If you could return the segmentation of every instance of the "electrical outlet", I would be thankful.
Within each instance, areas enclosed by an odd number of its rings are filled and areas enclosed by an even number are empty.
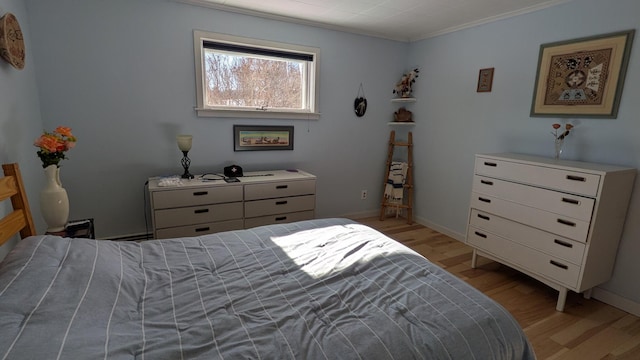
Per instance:
[[[362,190],[361,193],[361,200],[365,200],[367,197],[367,190]]]

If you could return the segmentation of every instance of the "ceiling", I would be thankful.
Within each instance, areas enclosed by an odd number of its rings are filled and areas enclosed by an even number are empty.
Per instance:
[[[572,0],[176,0],[181,2],[223,10],[297,23],[305,24],[401,41],[415,41],[533,11],[567,2]]]

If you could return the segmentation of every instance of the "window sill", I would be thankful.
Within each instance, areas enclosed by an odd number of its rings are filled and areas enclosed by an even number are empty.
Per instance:
[[[230,110],[219,110],[196,108],[197,117],[210,117],[233,118],[253,118],[276,119],[293,119],[316,120],[320,119],[320,113],[288,112],[280,112],[272,110],[262,111],[252,111]]]

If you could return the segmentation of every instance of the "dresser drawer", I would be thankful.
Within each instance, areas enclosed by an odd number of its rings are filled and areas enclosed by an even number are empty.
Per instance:
[[[481,175],[509,180],[562,191],[594,197],[597,195],[600,179],[599,175],[564,169],[559,169],[551,167],[531,165],[501,160],[479,157],[477,157],[475,164],[475,173]]]
[[[247,184],[244,188],[244,195],[245,201],[250,200],[255,200],[304,195],[315,194],[315,188],[316,182],[313,178],[312,180],[290,181],[274,182],[258,184]]]
[[[581,265],[583,261],[583,257],[585,249],[585,244],[522,224],[488,213],[472,209],[470,215],[469,224],[475,227],[513,241],[520,244],[543,252],[549,255],[557,257],[577,265]]]
[[[152,193],[153,199],[153,205],[154,209],[172,208],[186,206],[233,202],[241,202],[243,199],[243,191],[241,185],[233,185],[233,186],[194,188],[166,191],[156,191]]]
[[[245,218],[256,217],[270,215],[290,213],[315,209],[315,195],[307,195],[305,196],[300,196],[272,199],[249,201],[244,203]]]
[[[527,247],[474,227],[470,225],[467,237],[469,244],[480,250],[495,256],[503,261],[507,264],[512,264],[532,273],[538,274],[562,284],[567,287],[572,289],[576,289],[580,272],[580,266],[571,263]]]
[[[195,224],[199,224],[234,219],[242,219],[243,215],[243,205],[240,201],[233,203],[229,203],[197,206],[169,209],[154,210],[155,224],[156,229]]]
[[[298,221],[306,220],[310,220],[314,218],[314,210],[305,211],[292,213],[272,215],[245,219],[245,228],[251,228],[265,225],[283,223],[288,223]]]
[[[185,237],[198,236],[225,231],[238,230],[243,228],[243,219],[236,219],[225,221],[215,222],[193,225],[160,229],[156,230],[156,238],[161,239],[181,237]]]
[[[595,201],[595,199],[541,188],[475,175],[473,183],[473,191],[479,193],[493,196],[543,210],[549,211],[576,219],[584,220],[590,222]]]
[[[472,192],[471,208],[476,209],[513,220],[517,222],[524,223],[537,228],[575,240],[586,243],[590,222],[584,221],[523,205],[480,193]]]

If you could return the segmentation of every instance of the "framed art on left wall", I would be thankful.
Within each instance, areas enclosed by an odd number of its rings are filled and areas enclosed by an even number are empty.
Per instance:
[[[234,125],[234,151],[248,151],[271,150],[293,150],[294,130],[294,126],[262,126],[240,125]]]

